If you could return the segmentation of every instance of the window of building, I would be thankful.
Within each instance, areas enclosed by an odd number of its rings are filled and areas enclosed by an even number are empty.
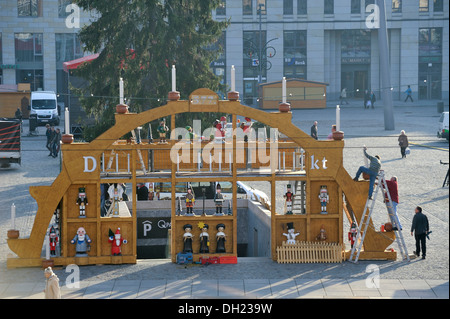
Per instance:
[[[270,62],[267,58],[267,50],[264,48],[266,43],[266,31],[258,32],[260,31],[243,31],[243,59],[244,95],[243,100],[246,105],[256,105],[256,99],[258,95],[259,81],[264,82],[266,81],[267,69],[270,69]]]
[[[351,0],[351,14],[360,14],[361,12],[361,0]]]
[[[3,64],[2,59],[2,33],[0,33],[0,64]],[[1,67],[0,70],[0,84],[3,84],[3,71]]]
[[[30,33],[15,33],[15,55],[16,63],[27,62],[42,62],[42,58],[43,50],[42,48],[43,44],[43,37],[42,33],[38,33],[34,34]]]
[[[392,12],[395,13],[401,13],[402,11],[402,1],[400,0],[392,0]]]
[[[21,83],[30,83],[31,91],[44,90],[43,73],[43,69],[17,69],[16,72],[16,84]]]
[[[41,13],[41,9],[42,1],[40,0],[17,0],[18,16],[21,17],[35,17],[42,16]]]
[[[284,0],[283,5],[283,14],[286,15],[293,15],[294,8],[293,5],[293,0]]]
[[[83,53],[81,43],[77,34],[69,33],[64,33],[60,34],[55,34],[56,63],[56,67],[59,69],[62,69],[62,63],[83,57]]]
[[[443,35],[442,28],[427,28],[425,29],[419,29],[419,77],[418,81],[419,85],[418,89],[419,99],[442,99],[442,55]]]
[[[257,0],[257,13],[259,14],[260,10],[262,15],[266,15],[267,13],[267,11],[266,0]]]
[[[324,0],[324,14],[334,14],[334,0]]]
[[[443,12],[443,0],[434,0],[433,7],[434,12]]]
[[[216,9],[216,15],[219,16],[225,16],[226,14],[226,1],[222,1]]]
[[[307,0],[297,0],[297,14],[300,15],[307,15]]]
[[[306,79],[307,51],[307,32],[302,30],[298,30],[296,31],[284,31],[284,76],[288,78],[297,78]]]
[[[429,0],[419,0],[419,11],[422,12],[429,12]]]
[[[252,0],[243,0],[243,15],[252,15],[253,13],[253,11]]]
[[[364,63],[371,62],[366,60],[368,57],[370,60],[371,52],[371,40],[370,31],[360,30],[346,30],[342,32],[341,39],[341,55],[342,59],[355,59],[353,58],[361,59],[365,59]]]
[[[365,8],[366,8],[370,5],[375,4],[375,0],[365,0]]]
[[[66,12],[66,8],[69,4],[73,3],[73,0],[58,0],[58,15],[60,18],[64,18],[68,16],[70,14],[70,10],[69,12]]]
[[[226,32],[223,32],[221,36],[216,43],[213,44],[208,48],[212,51],[220,51],[219,55],[216,60],[212,62],[210,66],[213,73],[220,78],[220,83],[225,85],[226,81]]]

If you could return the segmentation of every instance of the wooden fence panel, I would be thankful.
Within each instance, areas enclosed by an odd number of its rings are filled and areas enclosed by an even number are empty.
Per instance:
[[[305,242],[298,242],[295,244],[287,244],[283,241],[282,246],[278,246],[276,250],[277,254],[277,262],[280,263],[342,263],[343,259],[343,245],[336,243]]]

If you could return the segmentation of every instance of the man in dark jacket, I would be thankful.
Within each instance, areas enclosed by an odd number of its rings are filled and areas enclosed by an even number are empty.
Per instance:
[[[368,168],[364,166],[360,166],[354,179],[356,181],[358,181],[361,174],[364,173],[369,174],[370,178],[369,191],[369,199],[372,200],[372,196],[375,182],[381,168],[381,161],[380,156],[376,155],[374,156],[370,156],[367,152],[367,147],[364,147],[364,155],[369,159],[370,163],[370,167]]]
[[[422,259],[425,259],[426,255],[426,237],[429,232],[429,224],[427,216],[422,213],[422,209],[419,205],[415,210],[415,215],[412,222],[411,232],[411,236],[415,235],[416,245],[416,251],[413,252],[419,257],[422,249]]]
[[[315,139],[316,140],[318,140],[318,126],[317,128],[318,123],[316,120],[311,128],[311,137]]]

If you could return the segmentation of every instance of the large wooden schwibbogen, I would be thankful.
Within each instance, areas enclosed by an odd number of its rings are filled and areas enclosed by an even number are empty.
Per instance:
[[[191,94],[189,100],[179,100],[179,94],[169,93],[169,100],[166,105],[137,114],[131,113],[116,114],[114,126],[90,143],[62,144],[62,171],[50,186],[30,187],[30,194],[37,201],[38,207],[30,238],[8,239],[8,246],[17,255],[6,260],[8,267],[42,266],[42,250],[44,239],[56,208],[60,208],[61,222],[61,255],[52,258],[54,265],[83,264],[116,264],[136,262],[137,221],[136,216],[136,200],[132,200],[131,213],[116,218],[100,216],[100,184],[105,183],[128,183],[134,191],[138,183],[146,182],[179,184],[192,182],[231,181],[235,186],[237,181],[268,181],[271,185],[271,253],[273,260],[277,258],[276,248],[285,240],[286,224],[291,222],[299,233],[298,241],[314,241],[322,226],[328,234],[326,242],[343,244],[343,221],[344,211],[352,211],[359,223],[367,198],[369,182],[354,182],[343,166],[344,140],[316,141],[293,124],[291,111],[267,112],[242,105],[238,99],[238,93],[229,94],[229,100],[219,100],[217,94],[207,89],[199,89]],[[249,144],[237,139],[235,134],[226,152],[226,143],[213,149],[213,154],[221,157],[220,163],[208,164],[208,156],[203,156],[201,166],[196,163],[178,163],[170,160],[170,150],[180,141],[176,139],[168,140],[168,144],[149,143],[144,139],[141,144],[120,139],[137,127],[162,118],[170,118],[170,129],[176,128],[176,114],[214,112],[231,115],[233,130],[237,125],[237,116],[243,116],[277,129],[288,138],[283,141],[278,141],[276,154],[271,154],[272,170],[262,164],[256,151],[245,151]],[[232,216],[200,216],[200,208],[195,209],[197,217],[177,216],[177,200],[172,200],[172,231],[171,254],[173,262],[182,248],[183,225],[188,223],[194,226],[194,237],[199,232],[197,224],[203,222],[210,225],[211,255],[215,256],[215,225],[222,223],[226,225],[226,256],[237,256],[237,187],[233,187]],[[275,183],[280,182],[306,182],[306,213],[287,215],[276,211]],[[384,250],[392,243],[393,233],[378,234],[372,227],[367,233],[360,259],[396,259],[396,252]],[[70,242],[80,226],[85,228],[92,241],[88,257],[75,257],[75,247]],[[121,229],[122,235],[129,243],[122,246],[122,256],[111,256],[111,245],[108,241],[108,230]],[[84,219],[78,218],[78,207],[75,203],[79,187],[84,187],[89,201]],[[329,193],[328,214],[320,214],[319,189],[326,184]],[[143,173],[136,150],[141,150],[148,173]],[[111,155],[115,157],[110,170],[105,167]],[[245,156],[243,164],[236,154],[243,149]],[[191,149],[190,153],[191,161],[196,157],[198,150]],[[203,255],[195,253],[198,248],[194,243],[194,261]],[[271,142],[258,143],[269,151]],[[176,189],[171,187],[172,199],[176,198]],[[198,143],[202,149],[208,146],[207,142]],[[247,164],[250,152],[253,162]],[[231,164],[226,162],[231,157]]]

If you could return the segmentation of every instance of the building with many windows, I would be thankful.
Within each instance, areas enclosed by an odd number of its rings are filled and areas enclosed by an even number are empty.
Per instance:
[[[259,83],[278,81],[284,76],[328,83],[327,93],[329,100],[338,99],[341,89],[346,88],[350,97],[361,98],[365,90],[373,90],[376,94],[380,88],[380,74],[377,30],[374,26],[373,9],[374,0],[227,0],[212,14],[216,20],[229,20],[230,24],[219,44],[225,48],[220,58],[211,64],[214,73],[222,77],[222,82],[229,83],[231,64],[236,66],[236,86],[244,103],[251,105],[257,105]],[[0,0],[0,83],[9,84],[30,82],[33,90],[52,90],[62,93],[67,93],[67,76],[62,69],[62,63],[83,56],[82,46],[77,36],[80,27],[96,18],[90,13],[80,12],[80,25],[75,25],[71,0]],[[386,4],[391,70],[391,82],[394,99],[403,99],[407,86],[411,85],[414,99],[449,99],[449,2],[442,0],[385,0]]]

